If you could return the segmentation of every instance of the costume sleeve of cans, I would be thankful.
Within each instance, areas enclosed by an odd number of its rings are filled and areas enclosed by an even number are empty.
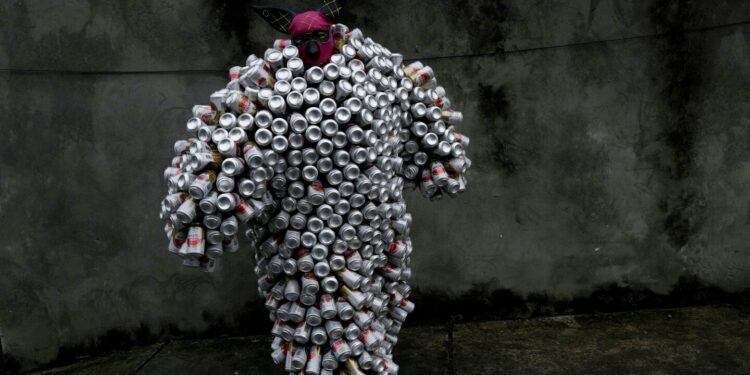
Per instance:
[[[175,142],[173,160],[163,174],[169,190],[160,210],[171,252],[181,257],[183,265],[211,272],[223,254],[237,251],[240,223],[247,223],[245,233],[251,242],[260,292],[273,322],[272,360],[293,374],[395,374],[399,371],[391,356],[400,328],[415,305],[409,301],[412,245],[409,235],[411,220],[402,193],[405,188],[419,188],[424,196],[434,199],[463,192],[466,185],[465,174],[471,163],[464,153],[470,139],[457,131],[463,115],[451,108],[444,89],[438,85],[431,68],[418,62],[403,66],[401,54],[393,53],[357,30],[337,23],[332,27],[336,48],[327,65],[306,67],[290,40],[277,40],[261,58],[251,54],[244,66],[231,68],[228,86],[210,95],[210,105],[196,105],[187,121],[188,139]]]

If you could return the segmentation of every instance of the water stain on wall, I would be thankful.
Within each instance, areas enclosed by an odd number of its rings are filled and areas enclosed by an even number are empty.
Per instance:
[[[233,47],[228,62],[228,66],[236,65],[237,62],[244,61],[251,52],[252,39],[250,33],[250,23],[256,21],[262,21],[260,17],[256,14],[251,5],[248,1],[238,0],[211,0],[212,14],[217,25],[231,42],[226,44]]]
[[[448,19],[455,24],[451,27],[457,30],[464,30],[472,35],[469,39],[468,51],[472,53],[486,53],[500,51],[504,50],[505,36],[507,32],[505,23],[508,19],[511,11],[504,1],[485,1],[455,2],[446,2],[447,11],[454,16]]]
[[[670,182],[666,185],[663,197],[659,205],[665,216],[662,229],[667,233],[671,245],[678,249],[688,244],[691,235],[703,219],[700,205],[701,197],[699,191],[693,186],[696,133],[700,123],[696,113],[701,102],[701,74],[703,45],[700,38],[692,38],[686,31],[687,25],[699,23],[703,15],[698,9],[696,2],[691,0],[661,0],[656,2],[651,11],[652,22],[661,31],[666,33],[659,52],[662,56],[661,74],[664,84],[662,96],[669,112],[665,117],[662,141],[665,147],[670,150],[672,157],[661,166]]]
[[[515,132],[515,124],[509,120],[510,105],[506,87],[502,85],[495,87],[481,83],[479,83],[479,101],[480,117],[483,123],[492,124],[489,128],[492,129],[491,135],[492,139],[490,153],[491,160],[507,175],[511,175],[517,171],[518,163],[513,154],[518,151],[512,140]]]

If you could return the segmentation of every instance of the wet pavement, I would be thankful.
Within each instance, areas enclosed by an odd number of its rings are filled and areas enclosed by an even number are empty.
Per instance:
[[[527,374],[532,373],[577,374],[605,373],[614,374],[682,374],[691,373],[734,374],[750,373],[750,309],[725,306],[708,306],[667,310],[651,310],[591,315],[562,316],[546,318],[455,324],[436,327],[412,327],[403,330],[396,348],[396,359],[401,367],[400,374]],[[278,374],[279,370],[270,360],[269,338],[261,337],[228,338],[200,339],[174,339],[153,345],[86,359],[63,367],[29,372],[31,374],[231,374]]]

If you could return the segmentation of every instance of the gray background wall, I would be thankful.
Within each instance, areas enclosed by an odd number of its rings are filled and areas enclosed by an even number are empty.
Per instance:
[[[422,293],[459,297],[478,285],[524,296],[538,292],[557,299],[585,296],[605,285],[640,288],[655,293],[668,293],[682,276],[692,276],[729,294],[750,287],[750,89],[750,4],[744,1],[612,0],[526,1],[408,1],[349,1],[342,20],[410,59],[419,59],[432,66],[457,107],[463,109],[474,162],[469,192],[454,200],[431,203],[412,193],[408,200],[415,217],[415,283]],[[201,333],[216,325],[232,328],[257,297],[247,251],[232,256],[213,274],[193,273],[168,254],[157,212],[165,188],[160,176],[174,140],[182,136],[191,105],[206,102],[210,93],[224,84],[227,68],[268,47],[279,35],[250,11],[249,1],[162,1],[24,0],[0,2],[0,154],[0,336],[3,352],[20,360],[26,367],[56,359],[63,347],[94,346],[111,330],[153,335],[168,329]],[[308,9],[303,1],[284,1],[290,9]]]

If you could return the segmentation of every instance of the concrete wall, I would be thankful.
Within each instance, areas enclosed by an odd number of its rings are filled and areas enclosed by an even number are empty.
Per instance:
[[[386,5],[376,1],[349,1],[342,19],[394,50],[432,65],[456,106],[463,109],[474,162],[469,192],[455,200],[431,203],[414,194],[408,200],[415,219],[415,283],[422,292],[459,296],[478,285],[519,294],[542,293],[556,299],[584,296],[605,285],[642,288],[655,293],[668,293],[681,276],[690,275],[730,293],[750,287],[750,193],[750,28],[750,4],[742,1],[598,0],[540,1],[408,1]],[[201,333],[212,327],[235,327],[239,321],[264,316],[254,309],[257,294],[247,251],[232,256],[212,275],[193,272],[168,255],[157,211],[165,189],[161,177],[173,141],[182,135],[191,105],[206,102],[209,94],[224,84],[226,67],[242,62],[247,54],[263,51],[277,36],[242,0],[180,1],[0,1],[0,116],[3,120],[0,148],[0,338],[3,352],[20,360],[25,367],[53,360],[66,350],[100,345],[109,332],[128,332],[124,338],[158,335],[166,329]],[[303,1],[284,1],[289,9],[306,9]]]

